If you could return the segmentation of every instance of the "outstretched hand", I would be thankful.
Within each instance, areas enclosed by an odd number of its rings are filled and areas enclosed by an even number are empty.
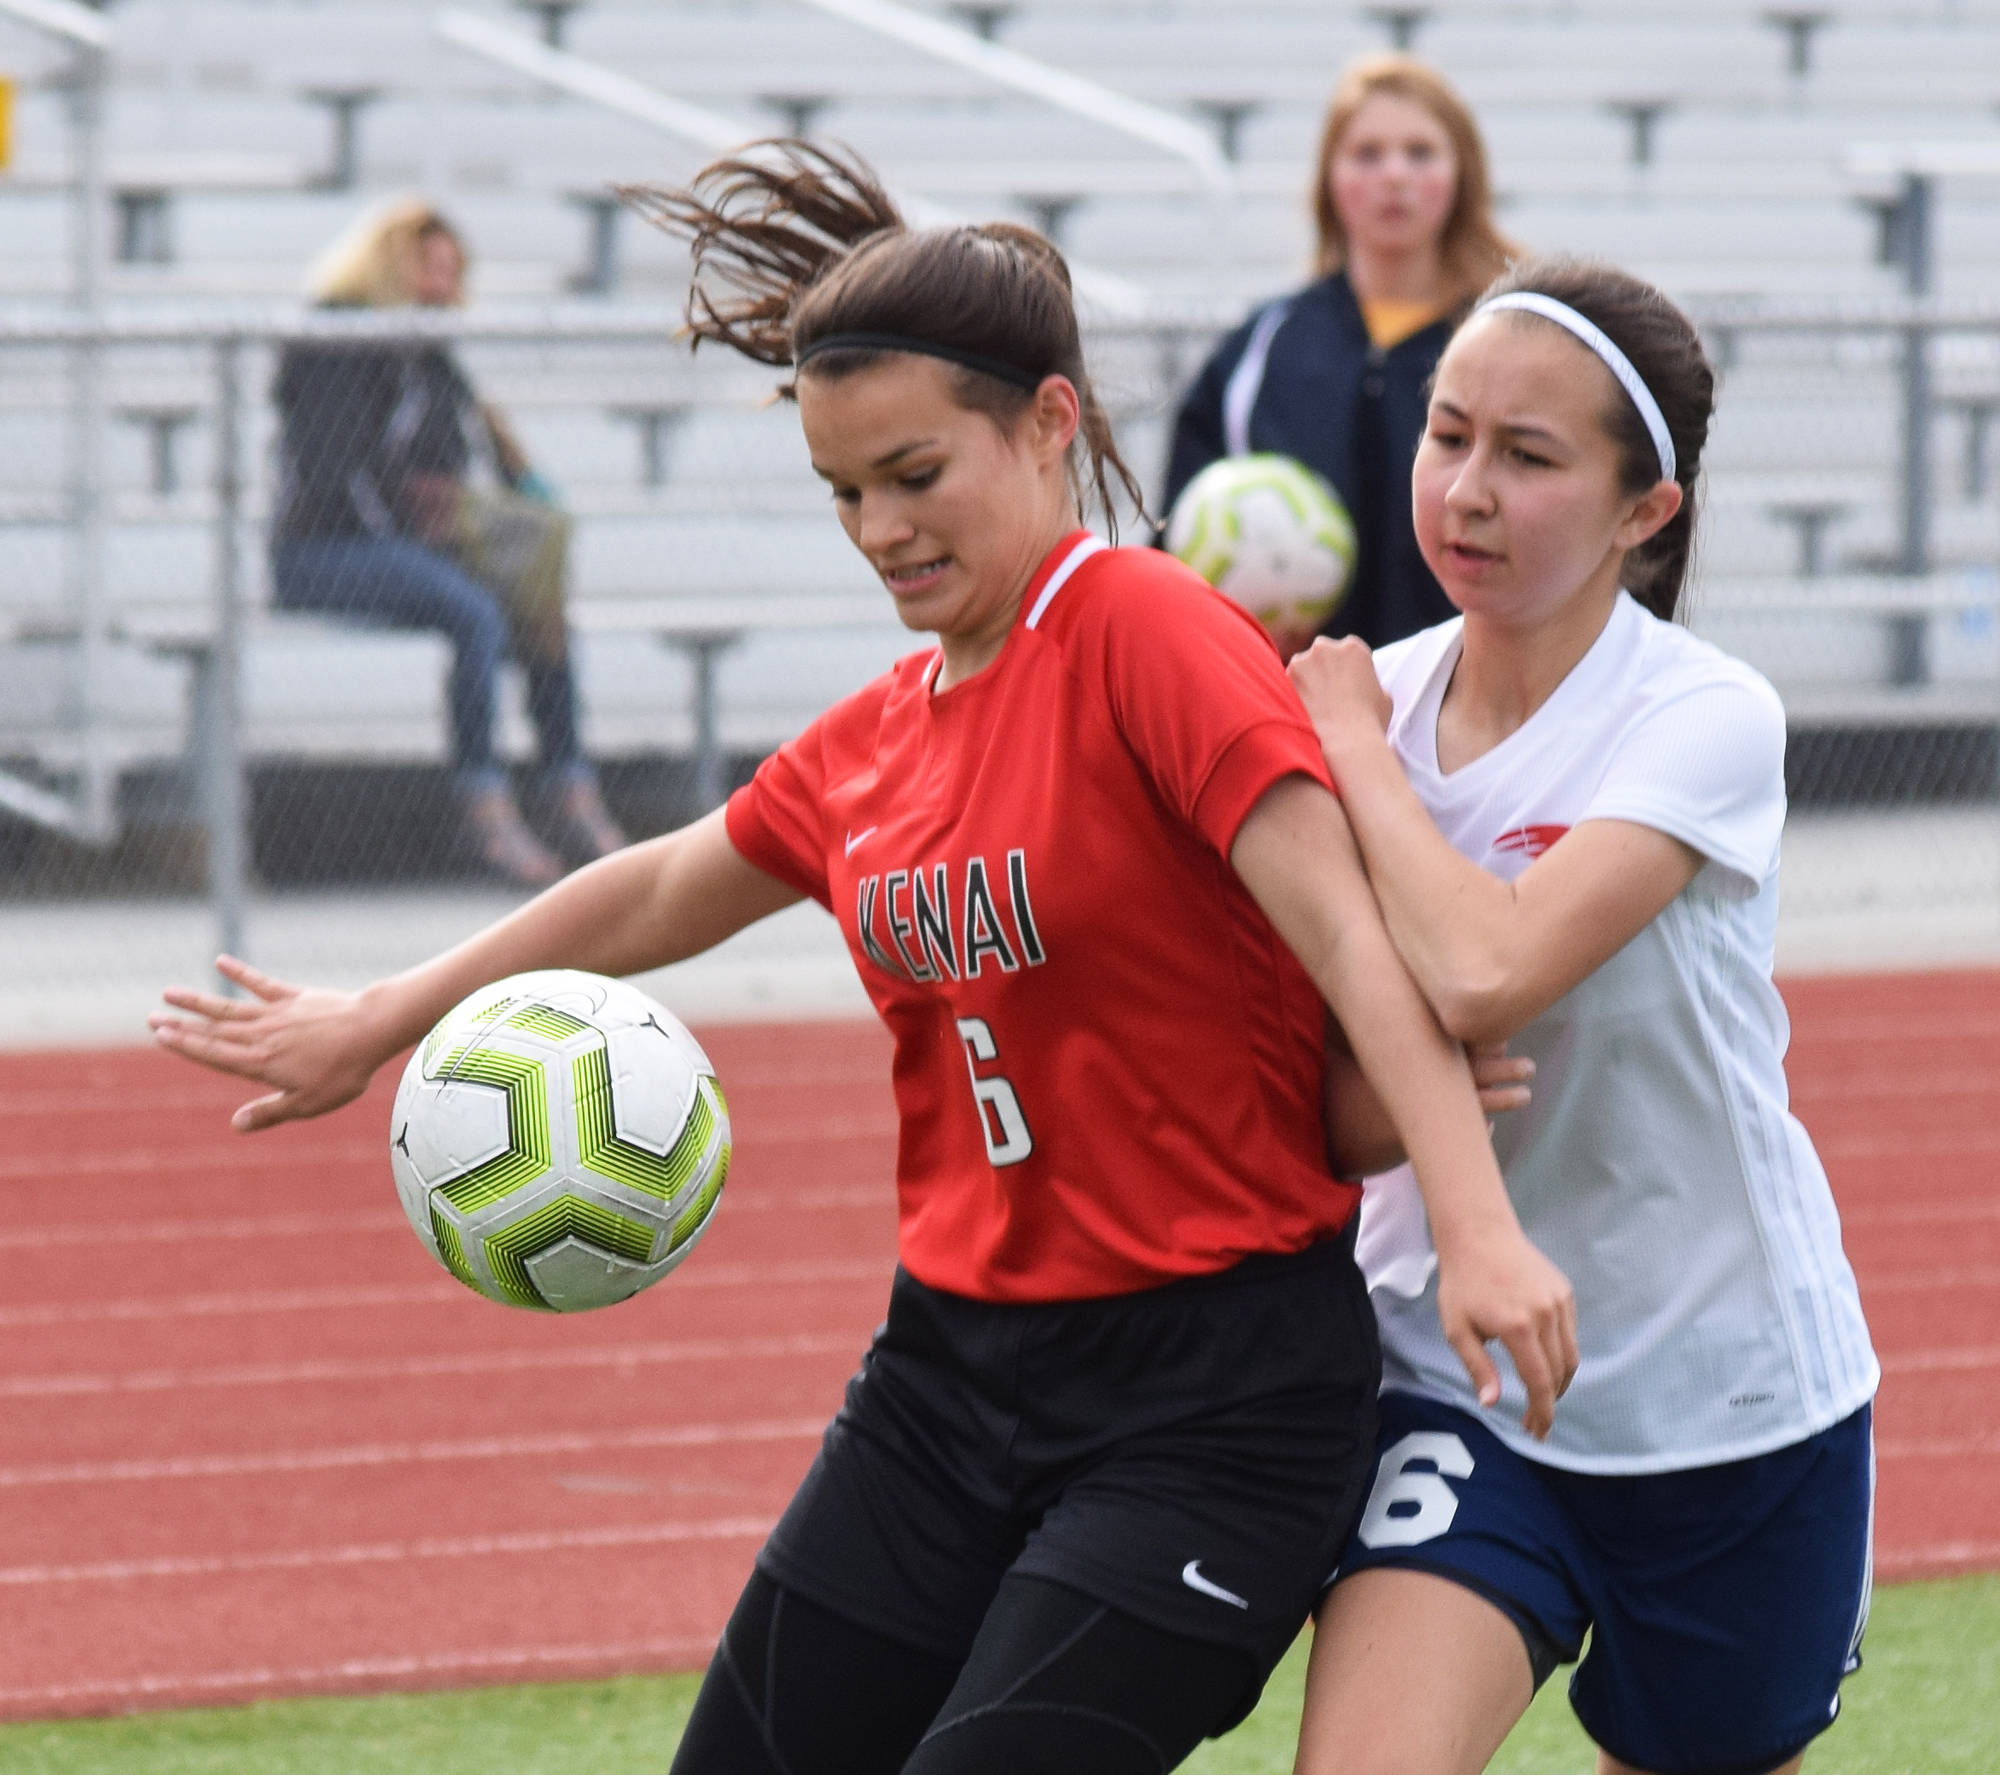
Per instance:
[[[1508,1352],[1528,1392],[1522,1426],[1538,1439],[1548,1436],[1556,1402],[1574,1378],[1578,1363],[1574,1294],[1566,1277],[1518,1229],[1440,1256],[1438,1304],[1443,1331],[1469,1373],[1482,1406],[1494,1406],[1501,1396],[1500,1376],[1486,1345],[1496,1338]]]
[[[233,1113],[232,1124],[239,1132],[254,1132],[283,1122],[325,1114],[360,1095],[383,1058],[358,994],[290,985],[226,954],[216,960],[217,971],[252,995],[244,999],[175,986],[161,995],[171,1010],[154,1012],[147,1020],[158,1045],[212,1069],[272,1087],[268,1093],[244,1103]]]

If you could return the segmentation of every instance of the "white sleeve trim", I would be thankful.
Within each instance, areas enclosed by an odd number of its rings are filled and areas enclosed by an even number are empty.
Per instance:
[[[1690,816],[1685,808],[1647,802],[1644,798],[1628,793],[1593,801],[1577,825],[1598,821],[1624,821],[1657,831],[1688,846],[1707,860],[1695,883],[1719,889],[1729,898],[1748,899],[1761,890],[1767,877],[1766,861],[1740,847],[1719,842],[1715,833]],[[1768,867],[1775,870],[1774,858]]]

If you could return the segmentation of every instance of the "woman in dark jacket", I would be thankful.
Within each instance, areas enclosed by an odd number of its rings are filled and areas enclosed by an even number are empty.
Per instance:
[[[1384,55],[1357,62],[1342,76],[1323,127],[1311,197],[1318,236],[1317,281],[1259,309],[1216,348],[1176,415],[1164,505],[1168,510],[1194,475],[1217,459],[1252,451],[1288,454],[1317,471],[1340,493],[1355,523],[1357,550],[1353,579],[1324,631],[1382,645],[1454,615],[1417,549],[1410,517],[1410,468],[1423,430],[1428,381],[1459,316],[1515,250],[1493,226],[1485,151],[1469,109],[1435,71],[1407,56]]]
[[[524,886],[547,885],[564,867],[526,825],[492,744],[500,662],[511,653],[525,668],[529,704],[566,849],[583,860],[601,856],[625,841],[604,806],[581,746],[564,608],[564,569],[570,521],[552,507],[499,414],[483,406],[444,346],[340,342],[294,344],[282,356],[275,393],[284,423],[282,480],[272,538],[274,586],[278,607],[446,634],[455,650],[450,686],[455,778],[468,837],[487,868]],[[449,306],[461,298],[465,253],[453,229],[426,205],[403,201],[376,215],[332,252],[316,273],[314,293],[324,307]],[[481,468],[491,469],[492,492],[468,490]]]

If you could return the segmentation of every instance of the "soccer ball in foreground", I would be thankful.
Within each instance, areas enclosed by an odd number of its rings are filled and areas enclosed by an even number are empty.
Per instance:
[[[1177,500],[1168,521],[1166,540],[1170,551],[1258,619],[1284,648],[1287,635],[1302,645],[1335,609],[1351,578],[1356,546],[1353,523],[1340,497],[1322,477],[1293,458],[1276,454],[1254,454],[1220,459],[1196,475]]]
[[[666,1275],[686,1258],[714,1215],[731,1160],[731,1123],[711,1065],[692,1035],[665,1009],[631,985],[585,972],[553,970],[516,975],[472,994],[437,1024],[408,1062],[393,1108],[391,1161],[401,1203],[425,1248],[461,1282],[496,1301],[540,1310],[581,1311],[621,1301]]]

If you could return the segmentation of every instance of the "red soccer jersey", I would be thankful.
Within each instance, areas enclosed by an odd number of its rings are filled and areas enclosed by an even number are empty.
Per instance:
[[[895,1039],[901,1262],[922,1283],[987,1301],[1048,1301],[1123,1293],[1226,1267],[1250,1253],[1294,1251],[1344,1226],[1360,1194],[1325,1169],[1321,1096],[1323,1013],[1318,993],[1226,860],[1241,821],[1269,787],[1294,771],[1328,781],[1316,739],[1268,642],[1250,618],[1171,558],[1151,550],[1110,550],[1081,532],[1064,540],[1037,571],[1000,656],[982,672],[937,694],[938,652],[912,654],[770,757],[727,807],[728,833],[743,857],[835,911],[868,992]]]

